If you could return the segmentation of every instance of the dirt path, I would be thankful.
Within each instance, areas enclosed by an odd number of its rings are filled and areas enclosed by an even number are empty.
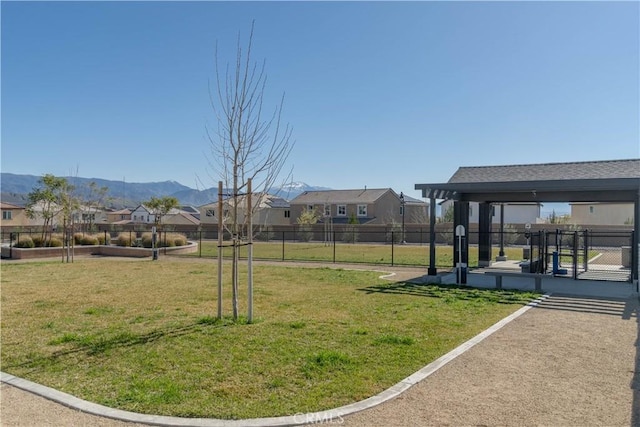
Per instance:
[[[552,297],[547,300],[418,384],[399,397],[369,410],[344,418],[344,426],[477,425],[623,426],[640,425],[640,356],[638,324],[638,298],[621,301]]]

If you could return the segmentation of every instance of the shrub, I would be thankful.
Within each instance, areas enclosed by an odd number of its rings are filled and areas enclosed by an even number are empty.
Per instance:
[[[116,239],[116,244],[119,246],[123,246],[128,247],[133,246],[132,236],[133,235],[127,232],[122,232],[120,233],[119,233]]]
[[[73,237],[75,246],[76,245],[96,245],[100,244],[98,235],[87,234],[79,233],[75,233]],[[104,238],[102,235],[102,239],[104,242]]]
[[[48,243],[47,247],[62,247],[63,245],[63,241],[61,238],[54,236],[53,236]]]
[[[108,244],[105,238],[105,234],[103,233],[99,233],[101,234],[96,234],[95,236],[97,240],[99,245],[103,245]],[[108,239],[110,237],[107,237],[107,238]],[[108,235],[108,233],[106,234]]]
[[[158,248],[163,247],[167,247],[182,246],[186,245],[187,239],[183,234],[175,233],[158,233],[156,242]],[[141,238],[142,246],[146,248],[152,248],[152,233],[148,232],[143,233]]]
[[[83,245],[98,245],[99,243],[99,241],[97,237],[93,235],[85,235],[81,240],[80,244]]]
[[[152,233],[150,232],[144,232],[146,233],[142,233],[141,240],[142,247],[147,248],[151,248],[152,246]]]
[[[34,247],[43,247],[44,245],[44,239],[39,235],[35,235],[31,237],[34,244]]]
[[[180,235],[176,235],[174,239],[175,245],[176,246],[186,246],[187,244],[187,240],[185,236]]]
[[[25,237],[20,237],[20,240],[14,244],[14,247],[19,248],[34,248],[35,246],[33,239],[29,236],[23,236]]]

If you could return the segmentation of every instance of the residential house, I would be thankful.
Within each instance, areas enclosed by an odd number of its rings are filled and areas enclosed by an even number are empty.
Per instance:
[[[403,195],[399,195],[389,188],[377,189],[365,189],[308,191],[299,195],[290,202],[291,208],[291,223],[295,224],[297,219],[304,211],[315,210],[321,217],[320,222],[330,221],[335,224],[346,224],[353,218],[360,224],[374,224],[381,225],[395,223],[424,223],[428,222],[427,210],[428,204],[422,201]]]
[[[164,225],[179,225],[200,226],[199,213],[196,209],[197,214],[192,213],[195,208],[191,207],[190,209],[185,210],[183,206],[179,208],[172,209],[166,214],[161,218],[160,222]]]
[[[541,203],[504,203],[504,224],[535,224],[545,222],[541,217]],[[469,202],[469,224],[477,224],[479,220],[479,204],[476,202]],[[492,204],[492,224],[500,224],[501,220],[501,213],[502,209],[500,204]],[[453,200],[446,200],[441,203],[441,218],[443,218],[448,210],[453,208]]]
[[[629,225],[633,224],[634,212],[634,205],[631,203],[607,203],[603,202],[597,203],[584,203],[570,203],[571,213],[571,223],[579,225]]]
[[[253,226],[290,225],[290,206],[288,201],[278,196],[265,193],[256,193],[252,195],[253,216],[252,220]],[[200,217],[200,221],[202,225],[218,223],[218,202],[214,202],[199,207]],[[240,196],[238,199],[238,219],[239,223],[245,222],[245,214],[247,202],[246,196]],[[233,198],[228,198],[223,201],[223,217],[228,218],[232,210]]]
[[[137,207],[131,212],[131,222],[138,224],[142,223],[143,224],[155,224],[155,214],[152,213],[151,210],[142,204]]]
[[[27,217],[25,208],[20,206],[4,202],[0,202],[0,209],[2,212],[2,218],[1,223],[2,227],[16,227],[23,226],[32,225],[32,221]]]
[[[108,223],[117,224],[121,224],[130,223],[132,216],[132,211],[127,208],[119,210],[106,212],[107,220]]]

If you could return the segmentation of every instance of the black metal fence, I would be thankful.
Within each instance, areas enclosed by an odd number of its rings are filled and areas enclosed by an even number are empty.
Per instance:
[[[428,227],[415,227],[403,230],[399,227],[371,227],[354,225],[330,229],[318,225],[310,227],[299,226],[279,227],[255,227],[254,232],[253,255],[255,259],[290,261],[310,261],[340,263],[357,263],[430,267],[430,231]],[[543,231],[546,240],[543,254],[538,253],[540,230],[532,233],[527,230],[506,228],[503,233],[491,232],[491,259],[504,254],[510,261],[526,260],[542,258],[544,262],[538,272],[544,272],[553,265],[553,251],[558,253],[558,268],[573,271],[577,274],[619,271],[627,278],[630,272],[632,231],[599,231],[556,229]],[[167,234],[180,233],[189,240],[199,244],[197,252],[184,256],[206,257],[218,257],[218,229],[160,227],[158,240],[161,246],[166,246]],[[151,232],[151,225],[138,225],[132,226],[107,226],[87,234],[98,234],[106,244],[121,244],[118,239],[132,246],[141,245],[141,234]],[[440,270],[454,268],[453,244],[455,236],[451,224],[440,224],[435,231],[435,255],[434,266]],[[42,227],[32,227],[10,230],[3,229],[0,236],[4,245],[14,245],[26,237],[42,234]],[[466,236],[469,246],[468,268],[478,267],[478,241],[483,240],[480,233],[472,230]],[[225,231],[222,239],[228,244],[232,236]],[[246,256],[246,246],[242,247],[240,256]],[[231,255],[227,247],[222,254]]]

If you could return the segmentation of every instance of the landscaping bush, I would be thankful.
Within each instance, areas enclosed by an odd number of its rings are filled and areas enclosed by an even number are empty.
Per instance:
[[[48,243],[47,247],[62,247],[63,245],[63,239],[59,237],[55,236],[53,236]]]
[[[97,235],[79,233],[75,233],[73,237],[74,239],[74,244],[77,245],[96,245],[101,244],[99,241],[99,236]],[[104,237],[102,235],[102,241],[104,241]]]
[[[175,242],[175,246],[186,246],[187,244],[187,240],[186,236],[185,236],[177,234],[175,236],[174,234],[173,241]]]
[[[165,247],[184,246],[187,242],[186,236],[182,234],[176,233],[160,233],[160,231],[157,235],[157,239],[156,243],[158,248]],[[142,242],[142,246],[146,248],[152,248],[152,233],[147,232],[142,234],[141,240]]]
[[[132,236],[133,235],[127,232],[122,232],[120,233],[119,233],[116,239],[116,243],[118,246],[122,246],[129,247],[133,246]]]
[[[20,248],[34,248],[35,244],[33,240],[30,236],[24,236],[19,238],[21,239],[13,245],[15,246],[13,247]]]
[[[101,234],[96,234],[95,237],[97,240],[99,245],[104,245],[109,243],[105,240],[109,238],[110,237],[106,237],[105,239],[105,234],[103,233],[99,233]],[[108,233],[107,234],[108,236]]]
[[[150,232],[146,232],[142,234],[141,239],[142,247],[147,248],[152,248],[152,233]]]
[[[36,235],[32,236],[33,244],[34,242],[34,247],[63,247],[63,239],[61,235],[57,234],[51,236],[48,241],[45,242],[41,235]]]
[[[93,235],[85,235],[81,240],[80,244],[83,245],[98,245],[99,243],[99,241],[97,237]]]

